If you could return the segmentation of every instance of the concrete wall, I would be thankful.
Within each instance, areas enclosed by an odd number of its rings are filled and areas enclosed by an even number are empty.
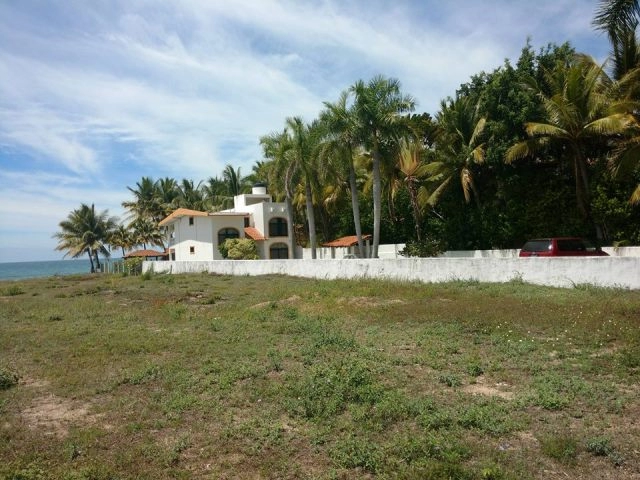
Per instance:
[[[640,257],[586,257],[580,258],[559,257],[555,258],[435,258],[371,259],[319,260],[268,260],[189,262],[144,262],[143,271],[152,268],[156,272],[179,273],[192,273],[207,272],[219,274],[252,276],[257,275],[277,274],[320,279],[378,278],[402,281],[443,282],[458,280],[473,280],[499,283],[519,280],[529,283],[561,287],[570,287],[581,284],[590,284],[598,286],[640,289]]]
[[[513,258],[518,257],[519,249],[505,249],[501,250],[496,249],[492,250],[446,251],[439,257],[450,258]],[[404,248],[406,244],[385,244],[379,246],[379,259],[406,258],[397,253]],[[640,257],[640,247],[637,246],[633,247],[604,247],[601,249],[611,256]],[[324,247],[317,248],[317,256],[321,259],[328,259],[332,258],[341,259],[347,254],[353,253],[353,249],[345,248],[340,248],[332,249]],[[311,259],[311,249],[303,248],[303,259]]]

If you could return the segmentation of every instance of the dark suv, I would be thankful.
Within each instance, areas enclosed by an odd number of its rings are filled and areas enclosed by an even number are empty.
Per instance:
[[[523,246],[518,257],[540,257],[563,256],[607,256],[609,255],[593,245],[588,241],[581,238],[573,237],[565,237],[561,238],[546,238],[530,240]]]

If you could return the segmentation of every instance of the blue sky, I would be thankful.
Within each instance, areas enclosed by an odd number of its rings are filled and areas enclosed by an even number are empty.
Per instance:
[[[548,43],[570,42],[576,49],[604,61],[608,53],[608,40],[590,27],[597,0],[447,0],[399,1],[191,0],[171,1],[149,0],[0,0],[0,262],[61,259],[64,253],[54,251],[58,223],[82,203],[94,203],[98,209],[124,218],[121,202],[130,198],[127,186],[133,186],[142,176],[188,178],[198,181],[220,174],[227,163],[247,174],[261,155],[258,138],[283,127],[286,116],[300,115],[309,122],[317,116],[324,101],[336,101],[340,92],[360,79],[367,80],[377,74],[398,78],[406,92],[418,99],[418,112],[436,113],[440,100],[450,95],[473,74],[498,68],[506,58],[516,60],[528,37],[536,50]]]

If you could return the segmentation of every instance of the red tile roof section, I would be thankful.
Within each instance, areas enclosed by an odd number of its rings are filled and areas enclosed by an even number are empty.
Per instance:
[[[165,256],[168,254],[165,252],[157,251],[146,249],[148,250],[142,250],[130,252],[125,255],[125,258],[136,257],[160,257]]]
[[[354,246],[358,244],[357,235],[348,236],[342,237],[327,243],[322,244],[322,246],[327,247],[347,247]],[[367,234],[368,235],[363,235],[363,241],[369,240],[373,237]]]
[[[173,212],[161,221],[159,222],[159,226],[164,226],[170,223],[174,220],[181,217],[188,216],[208,216],[207,212],[200,211],[183,208],[178,208]]]
[[[246,236],[256,241],[262,241],[267,239],[262,235],[260,231],[253,227],[245,227],[244,230]]]

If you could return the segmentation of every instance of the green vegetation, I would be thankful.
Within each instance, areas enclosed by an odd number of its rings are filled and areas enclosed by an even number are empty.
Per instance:
[[[218,247],[221,254],[225,259],[238,260],[250,260],[259,259],[257,248],[255,241],[248,238],[235,238],[233,239],[228,239]]]
[[[595,288],[557,289],[514,283],[492,285],[466,281],[434,285],[372,281],[322,281],[286,277],[170,276],[155,273],[146,277],[106,275],[42,279],[0,284],[0,291],[14,285],[34,295],[3,296],[0,300],[0,479],[222,478],[260,478],[535,479],[552,475],[566,479],[634,478],[640,468],[637,446],[639,415],[640,292]]]

